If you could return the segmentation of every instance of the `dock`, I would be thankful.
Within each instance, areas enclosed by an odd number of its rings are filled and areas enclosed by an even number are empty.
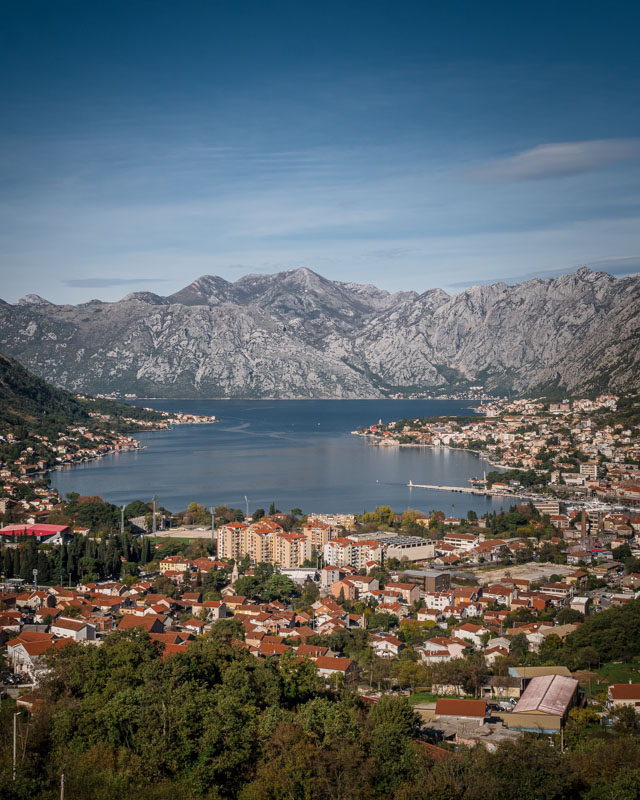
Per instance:
[[[456,486],[416,484],[410,480],[408,487],[411,488],[424,488],[424,489],[463,493],[486,496],[507,496],[511,497],[515,495],[504,493],[492,492],[491,490]]]

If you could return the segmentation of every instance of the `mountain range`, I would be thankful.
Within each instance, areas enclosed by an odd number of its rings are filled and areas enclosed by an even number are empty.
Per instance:
[[[536,279],[510,286],[504,283],[472,287],[452,297],[440,289],[392,294],[369,285],[328,280],[306,268],[269,275],[248,275],[233,283],[216,276],[204,276],[167,298],[148,292],[133,292],[117,302],[90,301],[79,305],[55,305],[33,293],[12,304],[0,300],[0,349],[55,385],[72,391],[129,394],[152,397],[322,398],[379,397],[395,393],[442,392],[480,385],[493,392],[530,393],[589,393],[602,390],[622,391],[640,388],[640,275],[620,278],[585,268],[553,279]]]

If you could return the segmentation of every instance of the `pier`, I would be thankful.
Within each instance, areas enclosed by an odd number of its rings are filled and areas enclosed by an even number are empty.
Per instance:
[[[466,487],[454,486],[435,485],[415,484],[410,480],[408,487],[411,488],[420,488],[443,491],[456,492],[478,495],[491,496],[513,496],[512,494],[493,492],[491,490]]]

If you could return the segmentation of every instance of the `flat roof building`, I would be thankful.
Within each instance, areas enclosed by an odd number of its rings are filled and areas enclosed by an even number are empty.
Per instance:
[[[439,570],[405,570],[400,575],[400,579],[408,583],[412,583],[418,585],[423,592],[440,592],[447,591],[450,587],[450,574]]]

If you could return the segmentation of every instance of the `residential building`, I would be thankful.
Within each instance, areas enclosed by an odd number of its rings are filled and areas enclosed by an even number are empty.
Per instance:
[[[312,554],[312,546],[310,540],[302,534],[282,532],[275,536],[275,561],[281,568],[291,568],[302,567],[303,563],[311,558]]]
[[[416,584],[423,592],[435,593],[446,592],[450,587],[450,574],[439,570],[405,570],[400,573],[400,578],[403,582]]]
[[[640,684],[613,684],[609,686],[607,698],[607,704],[612,710],[623,706],[629,706],[640,711]]]
[[[50,631],[55,636],[63,638],[69,638],[75,641],[94,641],[96,637],[96,629],[94,625],[86,621],[77,619],[59,616],[51,625]]]

